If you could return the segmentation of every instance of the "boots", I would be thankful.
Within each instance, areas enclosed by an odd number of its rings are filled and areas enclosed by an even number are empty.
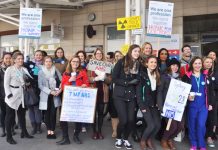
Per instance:
[[[152,142],[151,139],[147,139],[146,143],[149,150],[154,150],[154,147]]]
[[[145,150],[146,146],[146,144],[145,140],[141,140],[140,142],[140,146],[141,150]]]
[[[31,135],[32,135],[36,134],[37,130],[37,124],[34,122],[31,123],[33,130],[31,131]]]
[[[162,139],[161,142],[161,146],[163,150],[170,150],[170,147],[168,145],[167,140]]]
[[[41,127],[41,123],[37,123],[37,133],[40,134],[42,133]]]
[[[173,140],[168,140],[167,143],[171,150],[176,150],[176,148],[173,142]]]
[[[29,134],[26,129],[24,130],[22,130],[21,133],[20,137],[23,138],[33,138],[33,136],[29,135]]]
[[[112,133],[112,138],[116,138],[117,136],[117,126],[119,122],[118,118],[111,118],[112,128],[113,132]]]
[[[2,126],[2,132],[1,137],[5,137],[6,135],[5,128],[6,127]]]

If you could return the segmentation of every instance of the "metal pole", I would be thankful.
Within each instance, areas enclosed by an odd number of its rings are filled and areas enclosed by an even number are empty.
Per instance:
[[[145,19],[146,15],[145,12],[146,14],[146,0],[141,0],[141,10],[142,8],[141,15],[142,26],[143,32],[141,38],[141,43],[143,44],[145,41],[146,27],[146,17]]]
[[[126,17],[130,17],[131,13],[130,15],[130,0],[126,0],[125,14]],[[125,44],[131,44],[130,41],[130,30],[126,30],[125,33]]]
[[[39,39],[35,39],[35,50],[38,50],[39,48]],[[40,7],[39,3],[36,3],[36,8],[39,8]]]
[[[24,53],[23,44],[23,38],[19,38],[19,50],[23,53]],[[23,8],[23,4],[24,3],[20,2],[20,9]]]
[[[25,62],[27,58],[27,57],[29,54],[29,39],[25,38],[24,41],[24,50]],[[26,0],[25,3],[25,7],[28,8],[29,8],[29,0]]]
[[[141,11],[140,1],[141,0],[136,0],[135,3],[136,16],[141,16],[141,12],[140,9]],[[135,43],[139,45],[142,43],[140,41],[141,35],[136,35],[135,38]]]

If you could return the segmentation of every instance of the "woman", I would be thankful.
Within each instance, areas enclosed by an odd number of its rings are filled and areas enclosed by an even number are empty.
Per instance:
[[[6,108],[5,97],[4,82],[4,75],[6,70],[11,64],[11,53],[4,53],[2,59],[3,60],[1,65],[0,68],[0,103],[1,113],[0,115],[2,131],[1,137],[5,137],[6,135],[5,128],[5,124]]]
[[[119,60],[123,58],[123,54],[119,51],[115,51],[114,54],[114,64],[116,64]]]
[[[7,142],[10,144],[16,144],[16,142],[13,138],[12,135],[11,130],[14,124],[15,116],[15,110],[17,110],[18,117],[21,128],[21,138],[33,138],[33,136],[30,136],[26,128],[26,120],[25,118],[26,110],[24,107],[24,101],[23,88],[25,88],[25,78],[31,77],[28,72],[27,69],[23,67],[24,57],[22,53],[17,52],[13,54],[12,58],[14,62],[13,66],[8,67],[5,73],[4,84],[5,93],[6,111],[6,115],[5,122],[7,134]]]
[[[134,126],[135,120],[136,98],[136,86],[138,83],[138,78],[140,62],[139,63],[140,48],[139,46],[134,44],[130,46],[127,53],[125,57],[117,62],[113,70],[112,79],[114,84],[115,84],[113,96],[114,100],[114,104],[118,114],[119,123],[117,129],[117,138],[115,144],[115,148],[120,148],[124,145],[127,149],[132,149],[132,145],[129,143],[128,138],[131,131]]]
[[[82,69],[86,69],[87,65],[86,59],[87,55],[86,57],[86,52],[82,50],[78,50],[80,51],[77,51],[76,56],[78,56],[80,59]]]
[[[148,56],[146,60],[145,64],[147,68],[143,66],[141,69],[140,78],[140,82],[138,86],[137,87],[137,101],[140,109],[143,115],[143,117],[147,125],[142,135],[141,141],[140,143],[141,149],[145,150],[144,149],[147,145],[149,149],[154,149],[154,147],[152,143],[152,138],[156,135],[160,128],[160,124],[161,122],[160,117],[160,113],[157,106],[157,87],[160,83],[160,75],[158,71],[157,62],[157,58],[154,56]]]
[[[142,45],[141,52],[141,57],[143,65],[144,63],[145,62],[147,57],[151,55],[152,55],[153,48],[152,47],[151,43],[147,42],[146,42]]]
[[[214,102],[212,106],[213,109],[212,110],[208,112],[207,125],[207,142],[208,146],[212,148],[216,146],[215,145],[213,139],[214,132],[214,130],[215,132],[214,127],[216,127],[216,123],[217,119],[216,120],[217,114],[217,110],[216,108],[217,106],[215,102],[216,102],[216,99],[213,100],[213,102]],[[208,77],[211,78],[212,83],[214,83],[215,78],[214,76],[214,72],[212,71],[213,63],[213,59],[210,57],[204,57],[203,60],[203,65],[204,71],[205,69],[208,73]],[[213,99],[215,95],[215,91],[211,92],[211,93],[213,97]]]
[[[65,85],[69,85],[81,87],[89,87],[89,82],[88,77],[86,71],[87,70],[83,70],[81,64],[80,60],[78,56],[72,56],[74,57],[70,60],[65,73],[63,74],[62,83],[62,88],[63,90]],[[60,122],[63,134],[63,139],[60,141],[56,143],[59,145],[63,145],[70,144],[70,142],[68,132],[68,123],[63,121]],[[81,144],[81,142],[79,138],[79,134],[81,129],[81,124],[83,123],[75,123],[75,129],[73,139],[77,144]]]
[[[47,55],[44,59],[44,63],[40,70],[38,74],[38,84],[40,91],[40,96],[39,109],[41,110],[45,110],[45,122],[47,129],[47,138],[50,139],[56,139],[56,136],[54,132],[55,131],[56,121],[56,114],[57,106],[58,108],[61,104],[60,96],[59,96],[62,90],[61,91],[60,85],[62,78],[60,73],[53,64],[52,61],[52,57],[48,56]]]
[[[98,71],[88,71],[89,81],[92,87],[94,87],[98,89],[97,94],[97,100],[96,107],[95,120],[93,126],[93,134],[92,139],[96,140],[97,139],[104,139],[104,137],[102,134],[103,117],[104,107],[105,103],[103,102],[108,101],[108,92],[109,92],[106,84],[110,84],[111,80],[111,78],[110,77],[106,77],[106,74],[102,72]],[[103,52],[101,49],[96,49],[95,53],[94,51],[93,59],[95,59],[99,61],[104,61],[104,57]]]
[[[169,53],[167,49],[165,48],[161,48],[158,52],[158,63],[159,69],[161,74],[165,72],[169,62]]]
[[[179,70],[180,66],[180,62],[177,59],[173,58],[169,61],[168,66],[168,67],[165,73],[161,75],[161,80],[159,88],[158,86],[157,102],[158,106],[161,111],[163,110],[163,107],[166,97],[169,87],[172,78],[173,79],[181,80],[180,77]],[[164,150],[175,150],[176,148],[174,144],[173,143],[173,138],[177,136],[178,133],[182,130],[184,125],[184,121],[183,120],[180,122],[173,120],[172,120],[170,128],[168,131],[164,129],[163,135],[162,136],[161,145],[163,149]],[[166,123],[166,125],[169,119],[164,117],[165,118],[163,118]]]
[[[31,80],[31,85],[33,88],[37,96],[38,102],[32,105],[30,105],[28,106],[29,114],[30,121],[33,128],[33,129],[31,133],[33,135],[37,133],[41,133],[41,123],[42,119],[41,112],[39,109],[39,99],[40,89],[38,87],[38,73],[42,64],[43,64],[43,55],[41,50],[36,50],[34,54],[34,59],[33,61],[29,61],[24,64],[24,67],[26,67],[31,76],[35,79],[33,80]]]
[[[58,71],[62,74],[61,75],[65,72],[68,62],[68,61],[65,56],[64,53],[64,51],[62,47],[58,47],[55,51],[54,53],[54,57],[53,62]]]
[[[210,51],[207,56],[211,58],[212,58],[212,59],[214,63],[213,70],[214,69],[216,69],[214,67],[216,67],[217,60],[217,56],[215,51]]]
[[[189,132],[189,138],[191,145],[191,146],[190,150],[197,150],[197,148],[200,148],[200,150],[206,150],[206,145],[204,139],[206,131],[206,123],[208,112],[208,111],[212,110],[212,106],[211,89],[211,82],[209,77],[208,79],[207,73],[206,71],[202,72],[203,66],[202,59],[199,57],[195,57],[190,61],[190,66],[188,72],[184,75],[182,80],[187,83],[191,84],[192,86],[190,94],[188,98],[187,111],[188,128]]]

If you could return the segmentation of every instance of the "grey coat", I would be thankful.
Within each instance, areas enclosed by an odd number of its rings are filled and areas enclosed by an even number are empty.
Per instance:
[[[47,110],[47,106],[48,98],[51,92],[51,89],[49,87],[49,82],[47,78],[46,77],[46,76],[42,70],[40,70],[38,74],[38,85],[41,92],[40,91],[40,96],[39,109],[42,110]],[[61,100],[60,96],[53,96],[54,104],[56,108],[60,106],[61,106]],[[56,73],[55,73],[61,82],[62,78],[62,77],[59,71],[56,68]]]

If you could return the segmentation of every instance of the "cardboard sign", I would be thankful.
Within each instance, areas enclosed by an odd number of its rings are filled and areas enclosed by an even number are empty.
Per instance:
[[[20,11],[20,15],[19,32],[19,37],[22,38],[40,38],[41,34],[42,18],[42,9],[38,8],[21,8]]]
[[[165,37],[170,38],[172,31],[172,25],[173,13],[174,3],[163,2],[153,1],[149,1],[149,10],[148,17],[147,34],[148,36]]]
[[[141,28],[141,17],[139,16],[134,16],[130,17],[122,18],[117,18],[117,30],[129,30]]]
[[[176,120],[177,121],[181,121],[185,107],[187,102],[188,96],[190,92],[191,88],[191,85],[183,82],[179,80],[173,79],[171,79],[170,85],[167,93],[163,109],[163,113],[161,115],[167,118]]]
[[[74,122],[93,123],[94,121],[95,110],[96,104],[97,93],[97,89],[91,88],[83,88],[72,86],[65,86],[63,94],[62,106],[61,113],[60,121]]]
[[[111,74],[111,71],[113,67],[113,64],[109,62],[94,60],[95,59],[90,59],[89,63],[88,64],[88,70],[93,71],[100,70],[98,71],[104,72],[110,74]]]

